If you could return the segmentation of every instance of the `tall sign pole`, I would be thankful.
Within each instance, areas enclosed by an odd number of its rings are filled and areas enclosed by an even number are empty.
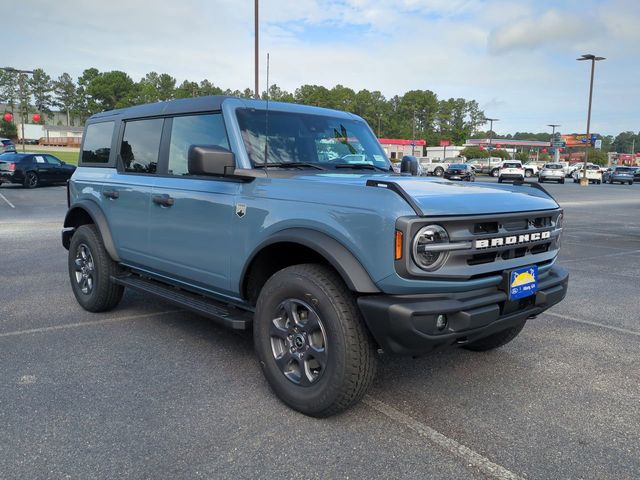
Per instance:
[[[255,80],[254,98],[258,99],[260,98],[259,91],[259,0],[254,0],[254,29],[255,33],[254,58]]]
[[[589,95],[588,112],[587,123],[586,142],[583,169],[583,174],[579,184],[582,186],[588,186],[589,184],[586,174],[588,157],[588,149],[591,142],[590,131],[590,122],[592,103],[593,85],[595,65],[596,61],[604,60],[604,57],[598,57],[592,54],[586,54],[577,59],[578,61],[591,60],[591,69],[590,82]]]

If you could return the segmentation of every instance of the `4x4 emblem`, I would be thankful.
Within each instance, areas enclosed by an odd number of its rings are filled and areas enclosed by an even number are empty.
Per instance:
[[[236,207],[236,215],[241,218],[245,216],[247,207],[246,208],[246,204],[237,204]]]

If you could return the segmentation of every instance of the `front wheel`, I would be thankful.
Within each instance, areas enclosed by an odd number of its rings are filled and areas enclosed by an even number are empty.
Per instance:
[[[524,327],[526,320],[525,320],[515,326],[481,339],[469,344],[463,346],[464,349],[475,351],[489,351],[500,347],[515,339]]]
[[[491,176],[493,177],[497,177],[499,174],[499,169],[493,169],[495,170],[491,170]]]
[[[73,292],[79,304],[85,309],[92,312],[100,312],[109,310],[115,307],[121,299],[124,291],[123,287],[113,283],[111,277],[117,274],[118,268],[116,263],[110,257],[104,246],[101,236],[95,225],[90,224],[79,227],[72,237],[69,248],[68,261],[68,269]]]
[[[563,177],[559,182],[560,184],[564,184],[565,183],[565,179]]]
[[[265,284],[258,298],[254,320],[254,345],[264,374],[273,391],[286,405],[307,415],[318,417],[327,417],[345,410],[362,398],[374,378],[376,367],[375,348],[362,319],[354,296],[335,272],[326,266],[313,264],[304,264],[288,267],[274,274]]]

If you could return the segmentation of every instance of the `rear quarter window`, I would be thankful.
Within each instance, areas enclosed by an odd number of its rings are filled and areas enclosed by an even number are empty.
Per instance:
[[[109,122],[95,123],[87,126],[85,130],[84,138],[81,156],[81,163],[106,164],[109,162],[115,122],[111,121]]]

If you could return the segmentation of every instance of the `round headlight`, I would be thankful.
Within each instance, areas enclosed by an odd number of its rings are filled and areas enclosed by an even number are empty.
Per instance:
[[[413,242],[413,254],[414,260],[419,267],[425,270],[434,270],[440,267],[446,258],[447,254],[447,250],[439,250],[438,246],[450,243],[448,234],[444,228],[438,225],[429,225],[420,229],[416,235]]]

